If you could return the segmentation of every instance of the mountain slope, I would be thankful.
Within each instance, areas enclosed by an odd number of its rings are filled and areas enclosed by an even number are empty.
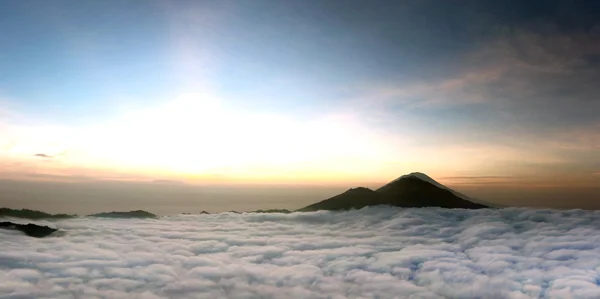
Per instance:
[[[406,177],[413,176],[422,180],[430,183],[434,185],[439,188],[445,189],[451,192],[456,196],[471,202],[483,205],[490,206],[490,204],[477,199],[472,198],[454,190],[447,187],[436,181],[427,175],[423,173],[418,172],[414,172],[409,174],[399,177],[401,178],[396,179],[398,180]]]
[[[359,187],[357,188],[350,189],[343,193],[317,203],[308,206],[299,210],[304,212],[322,210],[338,210],[359,209],[366,206],[377,204],[381,204],[381,194],[368,188]]]
[[[475,209],[482,208],[486,208],[487,206],[472,202],[456,195],[446,188],[441,188],[429,182],[423,180],[415,176],[408,176],[390,183],[376,190],[377,192],[381,194],[386,204],[402,207],[432,207],[455,208]]]
[[[157,215],[141,210],[135,210],[137,211],[121,212],[114,211],[112,212],[107,212],[99,213],[88,215],[88,217],[93,217],[114,218],[157,218]]]
[[[4,216],[29,219],[63,219],[74,218],[78,215],[56,214],[50,214],[43,212],[35,210],[23,209],[18,210],[16,209],[4,208],[0,208],[0,217]]]
[[[362,187],[351,189],[341,194],[303,208],[297,211],[336,210],[358,209],[366,206],[381,205],[383,204],[401,207],[433,207],[474,209],[486,208],[489,206],[471,201],[467,197],[448,188],[436,182],[425,174],[419,173],[411,173],[411,174],[403,176],[389,183],[374,191],[370,189]]]

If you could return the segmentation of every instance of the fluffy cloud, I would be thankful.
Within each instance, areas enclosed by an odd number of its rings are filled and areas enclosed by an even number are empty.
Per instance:
[[[29,238],[12,231],[0,231],[0,298],[348,298],[600,298],[600,235],[598,231],[600,212],[576,210],[562,211],[517,209],[479,210],[409,209],[375,207],[356,211],[279,214],[248,214],[178,215],[152,220],[79,218],[49,223],[63,230],[61,235],[44,239]]]

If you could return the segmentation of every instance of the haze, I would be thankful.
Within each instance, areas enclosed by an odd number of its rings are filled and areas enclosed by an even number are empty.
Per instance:
[[[463,6],[443,1],[380,1],[376,4],[363,1],[83,1],[13,1],[0,4],[0,206],[37,209],[52,212],[89,213],[104,210],[143,208],[159,214],[201,211],[253,210],[263,208],[298,208],[356,186],[377,187],[405,173],[420,171],[469,196],[504,205],[596,209],[600,207],[600,108],[599,93],[600,23],[596,17],[600,9],[596,1],[466,1]]]

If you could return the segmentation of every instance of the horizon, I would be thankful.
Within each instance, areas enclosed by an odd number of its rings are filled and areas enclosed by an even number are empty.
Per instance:
[[[102,212],[144,210],[160,216],[175,215],[188,212],[206,211],[216,213],[233,211],[244,212],[273,209],[286,209],[292,211],[334,196],[356,187],[364,187],[375,190],[409,174],[406,174],[388,182],[357,185],[291,185],[255,184],[241,185],[237,184],[207,185],[187,184],[182,182],[98,180],[78,181],[74,182],[38,181],[0,180],[0,188],[3,192],[2,207],[14,209],[29,209],[55,214],[61,213],[83,215]],[[461,184],[457,188],[432,178],[439,183],[472,199],[485,204],[496,206],[530,208],[548,208],[547,203],[549,199],[559,203],[550,208],[561,209],[574,209],[595,210],[600,208],[597,203],[580,198],[573,198],[569,190],[558,192],[553,188],[546,189],[544,193],[538,190],[518,189],[521,194],[529,192],[529,201],[524,202],[519,197],[512,201],[505,198],[515,190],[508,190],[502,186],[494,188],[486,187],[482,189],[475,185],[469,187]],[[585,190],[592,196],[596,190]]]
[[[289,186],[290,192],[303,185],[311,195],[322,189],[380,185],[408,172],[421,171],[457,191],[495,203],[523,206],[600,209],[600,116],[599,86],[600,22],[594,16],[600,6],[590,1],[571,2],[565,1],[470,1],[460,6],[438,1],[405,2],[381,1],[373,6],[360,1],[311,1],[195,2],[133,1],[126,3],[103,2],[31,1],[0,4],[0,47],[0,133],[0,180],[29,181],[35,188],[47,180],[72,189],[91,182],[118,181],[135,187],[138,182],[184,183],[195,186]],[[52,202],[53,195],[38,195]],[[297,201],[296,195],[281,200]]]

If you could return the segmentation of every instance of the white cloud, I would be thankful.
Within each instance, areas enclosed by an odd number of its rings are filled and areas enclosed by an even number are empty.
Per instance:
[[[81,218],[49,223],[63,230],[63,235],[44,239],[30,238],[12,231],[0,231],[0,298],[330,298],[598,298],[600,294],[600,235],[598,231],[600,212],[575,210],[567,211],[517,209],[485,210],[405,209],[376,207],[357,211],[278,214],[224,214],[167,216],[156,220],[103,219]]]

